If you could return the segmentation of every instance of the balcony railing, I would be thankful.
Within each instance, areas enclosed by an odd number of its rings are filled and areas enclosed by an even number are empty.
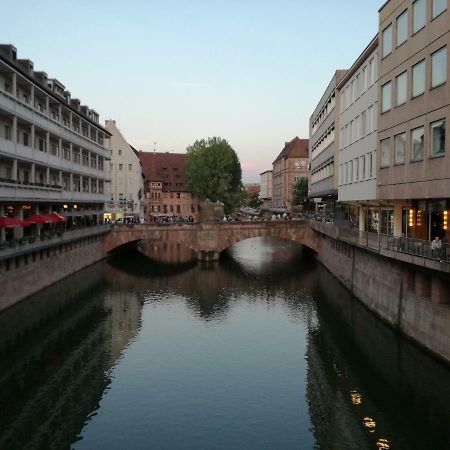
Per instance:
[[[390,237],[387,242],[387,249],[422,257],[441,261],[450,262],[450,244],[446,242],[441,242],[437,243],[434,241],[428,241],[404,237]]]

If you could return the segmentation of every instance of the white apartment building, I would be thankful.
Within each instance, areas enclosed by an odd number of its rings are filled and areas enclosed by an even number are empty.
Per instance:
[[[270,200],[272,199],[273,191],[273,184],[272,186],[273,181],[272,178],[273,172],[272,170],[268,170],[260,174],[260,192],[259,197],[263,200]]]
[[[27,59],[17,59],[17,49],[11,45],[0,45],[0,216],[7,215],[21,220],[31,215],[56,212],[65,215],[69,225],[94,224],[102,221],[105,200],[109,198],[110,166],[110,151],[103,145],[109,132],[100,125],[98,113],[73,98],[62,83],[55,79],[49,79],[44,71],[35,71],[33,62]]]
[[[116,125],[115,120],[107,120],[105,123],[105,128],[111,135],[108,140],[111,151],[111,193],[105,208],[105,218],[112,220],[120,219],[126,216],[144,217],[144,204],[143,200],[144,188],[142,168],[138,153],[126,140]]]
[[[340,82],[338,86],[340,98],[340,124],[338,201],[360,203],[376,199],[376,164],[377,128],[378,73],[377,69],[378,53],[378,34],[358,58]]]

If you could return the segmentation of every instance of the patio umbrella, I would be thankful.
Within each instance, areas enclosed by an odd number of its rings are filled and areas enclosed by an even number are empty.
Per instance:
[[[55,221],[49,217],[45,215],[42,215],[36,214],[26,218],[24,221],[25,222],[29,224],[42,224],[51,223]]]
[[[65,222],[66,220],[66,218],[56,213],[50,213],[52,214],[48,214],[45,216],[52,220],[51,221],[56,223],[61,222]]]
[[[6,228],[21,227],[29,225],[27,224],[26,224],[22,221],[17,219],[6,216],[0,216],[0,228]]]

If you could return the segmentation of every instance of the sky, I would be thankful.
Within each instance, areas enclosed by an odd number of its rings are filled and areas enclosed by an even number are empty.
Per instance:
[[[61,0],[41,3],[31,0],[13,0],[2,5],[2,16],[12,18],[1,22],[0,42],[13,44],[18,49],[18,58],[32,59],[35,70],[42,70],[65,85],[72,95],[100,113],[100,120],[114,119],[127,140],[142,151],[166,151],[182,153],[197,139],[218,136],[227,139],[240,158],[244,182],[259,182],[259,173],[272,168],[272,163],[288,141],[295,137],[308,138],[308,120],[336,69],[348,69],[378,31],[378,10],[384,0],[215,0]]]

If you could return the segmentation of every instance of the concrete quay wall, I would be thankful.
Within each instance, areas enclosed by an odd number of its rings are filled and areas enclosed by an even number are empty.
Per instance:
[[[323,234],[316,258],[338,279],[348,288],[359,301],[384,321],[445,362],[450,363],[450,281],[448,274],[405,263],[379,254],[368,249],[347,243]]]

